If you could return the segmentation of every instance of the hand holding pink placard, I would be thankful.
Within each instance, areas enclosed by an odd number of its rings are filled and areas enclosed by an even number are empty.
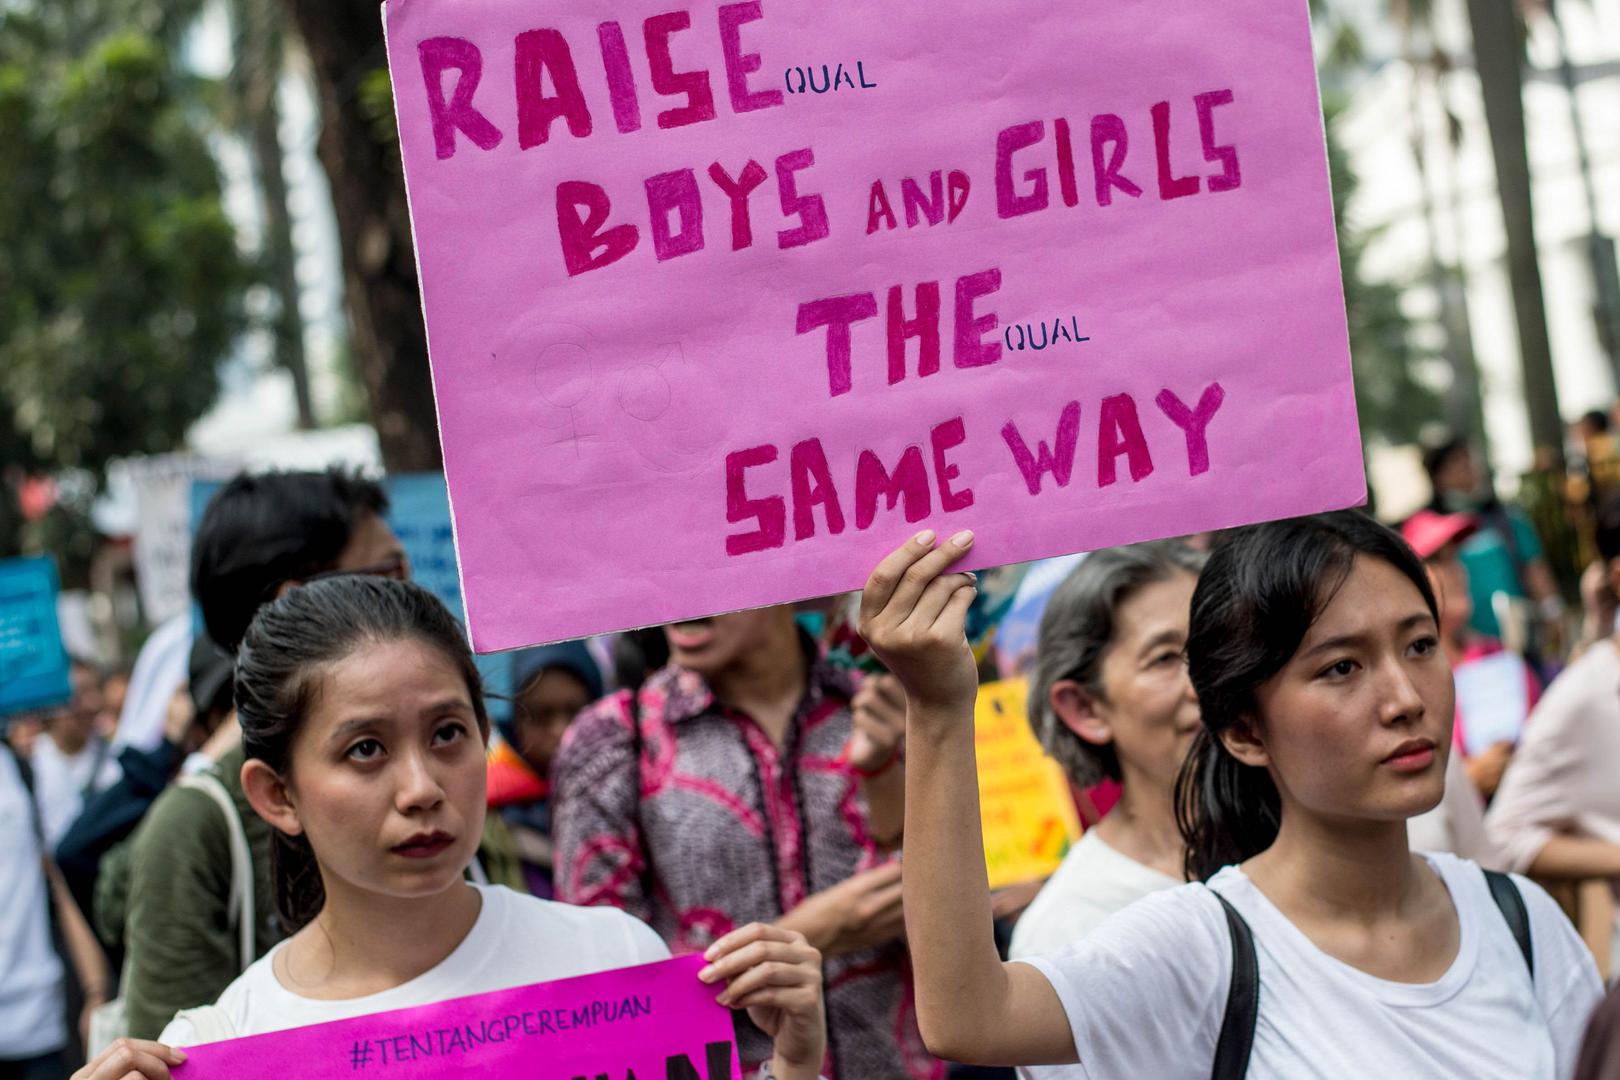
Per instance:
[[[1306,0],[1136,0],[1072,5],[1039,0],[855,0],[674,3],[656,0],[390,0],[384,15],[464,592],[474,645],[484,651],[850,590],[908,532],[975,530],[974,566],[992,565],[1356,504],[1365,494],[1323,135]]]
[[[636,1077],[640,1080],[739,1080],[731,1013],[715,1002],[716,990],[697,981],[703,958],[695,956],[319,1025],[187,1048],[188,1062],[172,1070],[176,1080],[400,1080],[461,1075],[532,1080],[564,1080]]]

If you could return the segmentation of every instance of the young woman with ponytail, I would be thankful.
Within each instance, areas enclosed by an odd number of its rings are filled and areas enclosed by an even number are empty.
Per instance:
[[[460,628],[442,604],[418,586],[378,577],[345,576],[310,582],[259,609],[237,654],[236,701],[247,756],[241,783],[254,809],[274,829],[271,861],[275,906],[291,935],[228,987],[215,1005],[180,1013],[156,1042],[121,1040],[75,1075],[77,1080],[166,1080],[185,1055],[172,1047],[259,1034],[661,960],[669,951],[650,927],[615,909],[570,907],[463,880],[482,833],[485,808],[485,746],[489,729],[480,680]],[[776,1041],[767,1076],[805,1080],[818,1075],[826,1046],[818,954],[798,934],[755,924],[728,935],[711,947],[701,979],[726,984],[719,1001],[742,1010]]]
[[[948,569],[973,547],[967,532],[940,546],[925,532],[883,560],[863,595],[863,634],[908,690],[908,762],[905,906],[923,1037],[938,1056],[977,1064],[1080,1065],[1065,1074],[1092,1078],[1420,1076],[1568,1080],[1600,985],[1592,959],[1556,904],[1524,878],[1490,880],[1465,859],[1409,852],[1405,822],[1440,801],[1454,707],[1450,669],[1439,645],[1435,602],[1422,566],[1398,536],[1362,515],[1346,512],[1238,529],[1215,549],[1194,592],[1186,654],[1204,725],[1176,787],[1190,883],[1150,895],[1113,917],[1080,944],[1055,955],[1003,965],[995,951],[983,868],[972,725],[977,672],[962,630],[975,579]]]

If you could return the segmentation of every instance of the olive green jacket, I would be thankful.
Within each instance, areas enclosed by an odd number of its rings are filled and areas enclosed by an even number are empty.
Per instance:
[[[154,1040],[178,1010],[212,1004],[242,970],[237,930],[229,914],[232,868],[228,827],[217,804],[203,791],[172,785],[157,798],[134,839],[125,931],[127,978],[123,986],[130,1036]],[[211,770],[232,797],[246,834],[254,868],[257,955],[262,956],[283,937],[274,909],[269,874],[270,827],[249,807],[238,780],[245,753],[238,747]]]

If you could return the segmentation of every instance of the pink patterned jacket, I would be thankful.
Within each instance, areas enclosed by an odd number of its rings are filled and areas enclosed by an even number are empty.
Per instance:
[[[886,861],[871,839],[858,782],[841,754],[853,728],[849,704],[858,676],[816,661],[784,746],[779,750],[751,718],[716,701],[701,675],[672,666],[650,677],[639,694],[639,740],[633,731],[629,692],[621,692],[590,707],[569,728],[554,767],[557,898],[574,904],[619,906],[654,926],[676,955],[702,950],[738,925],[775,920],[809,895]],[[826,960],[825,965],[829,1039],[828,1075],[835,1080],[938,1080],[945,1067],[927,1054],[917,1029],[908,955],[900,942]],[[739,1023],[741,1053],[750,1066],[769,1057],[769,1041],[743,1019]]]

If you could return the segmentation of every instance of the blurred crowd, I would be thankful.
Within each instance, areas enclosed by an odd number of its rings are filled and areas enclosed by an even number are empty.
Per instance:
[[[795,931],[822,954],[827,1024],[826,1075],[839,1080],[1012,1074],[939,1061],[920,1035],[898,857],[906,839],[906,693],[857,637],[849,598],[726,615],[513,653],[510,713],[487,737],[487,812],[468,877],[545,899],[620,908],[648,924],[673,954],[703,952],[737,928],[759,921]],[[335,472],[242,475],[215,494],[195,535],[191,586],[198,610],[154,629],[129,672],[74,660],[69,704],[9,719],[0,767],[0,1078],[59,1079],[118,1036],[155,1039],[179,1012],[209,1004],[290,933],[274,868],[277,836],[243,788],[242,688],[232,666],[260,607],[301,586],[339,576],[409,579],[411,566],[386,523],[383,487],[355,474]],[[1397,527],[1425,568],[1440,606],[1440,644],[1455,676],[1457,708],[1442,804],[1410,823],[1413,850],[1446,851],[1541,882],[1561,904],[1605,977],[1617,970],[1614,894],[1620,883],[1620,441],[1610,415],[1592,412],[1573,429],[1576,460],[1549,531],[1543,509],[1497,497],[1475,450],[1459,439],[1426,450],[1432,499]],[[1031,728],[1067,774],[1086,830],[1052,878],[999,891],[992,906],[1001,950],[1014,958],[1050,954],[1081,940],[1130,902],[1187,880],[1188,865],[1175,788],[1201,720],[1185,661],[1190,603],[1214,536],[1090,553],[1042,594],[1038,642],[1031,653],[998,652],[994,611],[974,631],[982,673],[1028,677]],[[1613,1009],[1591,1029],[1592,1076],[1620,1074]],[[771,1036],[740,1017],[739,1048],[749,1064],[769,1058]]]

